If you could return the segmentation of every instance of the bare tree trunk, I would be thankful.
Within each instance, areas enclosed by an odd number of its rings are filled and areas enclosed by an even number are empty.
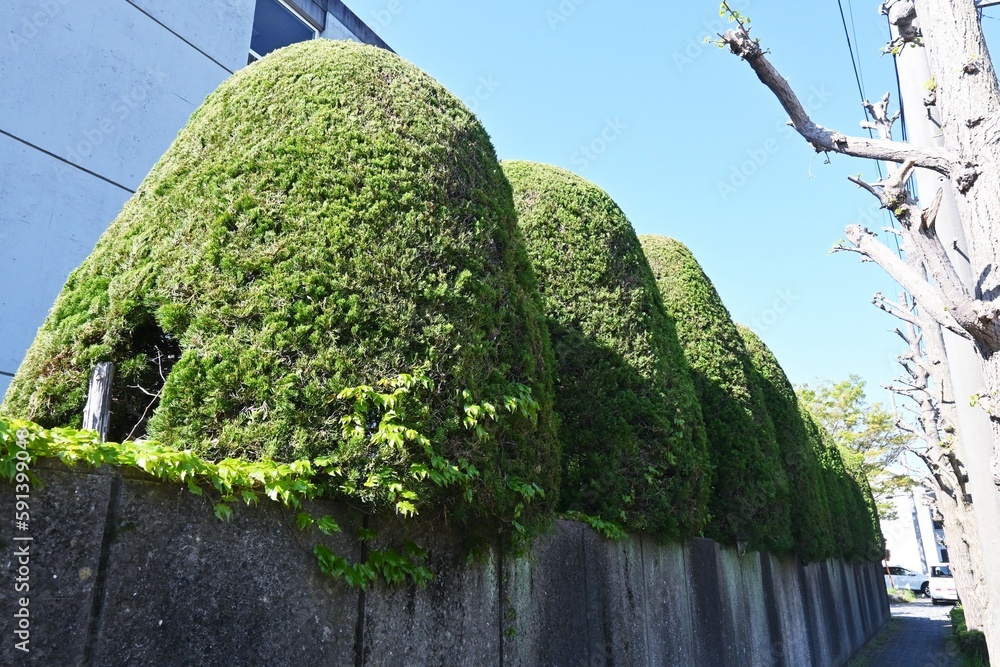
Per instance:
[[[983,630],[989,613],[989,603],[985,580],[982,575],[984,565],[974,521],[970,524],[969,508],[946,494],[938,493],[935,502],[942,515],[947,537],[952,573],[965,610],[966,620],[969,629]]]
[[[936,105],[941,121],[941,132],[945,145],[958,155],[959,167],[951,176],[962,225],[969,247],[966,251],[972,271],[971,297],[991,305],[983,310],[976,345],[983,362],[982,368],[989,400],[984,405],[990,412],[994,435],[991,472],[995,484],[1000,485],[997,444],[1000,440],[1000,423],[995,402],[1000,393],[1000,322],[997,317],[997,298],[1000,294],[1000,272],[996,266],[1000,252],[1000,186],[1000,91],[974,3],[955,0],[913,0],[934,81]]]
[[[944,459],[941,463],[949,469],[953,492],[949,495],[943,487],[937,495],[937,505],[942,514],[956,583],[965,607],[967,626],[971,629],[984,630],[990,617],[990,603],[988,587],[984,575],[986,571],[975,515],[970,504],[960,444],[961,432],[957,431],[958,417],[951,377],[949,372],[942,331],[928,318],[922,317],[919,322],[925,326],[922,330],[925,356],[929,363],[930,374],[939,389],[937,406],[945,435],[950,435],[950,443],[942,443]]]
[[[906,373],[889,390],[913,401],[917,406],[915,427],[900,421],[898,426],[921,439],[925,447],[910,450],[925,462],[930,473],[928,484],[932,487],[935,503],[943,518],[956,587],[966,607],[966,617],[969,628],[982,630],[988,617],[989,599],[983,574],[985,570],[976,526],[968,502],[964,468],[954,448],[956,415],[950,376],[947,370],[940,327],[912,302],[906,307],[876,298],[878,306],[904,320],[904,330],[897,329],[896,333],[907,343],[907,350],[898,358]],[[907,303],[905,293],[901,298],[902,305]],[[917,260],[907,257],[912,264]]]
[[[927,276],[910,267],[865,229],[855,225],[846,231],[850,244],[841,249],[857,252],[880,265],[916,299],[922,311],[942,327],[970,341],[956,345],[973,345],[985,385],[978,398],[990,417],[992,440],[970,442],[966,452],[974,495],[969,506],[967,492],[955,498],[955,517],[963,527],[972,562],[976,559],[972,546],[981,541],[978,552],[1000,553],[1000,355],[1000,246],[1000,90],[972,0],[887,0],[883,6],[899,32],[893,48],[925,47],[933,80],[929,82],[941,119],[942,146],[916,146],[883,138],[852,137],[816,124],[810,117],[788,83],[772,65],[758,41],[750,37],[748,23],[723,3],[737,27],[721,35],[723,44],[748,63],[760,80],[772,91],[788,114],[792,125],[818,152],[833,152],[902,164],[888,180],[869,184],[853,177],[852,181],[872,194],[897,217],[905,234],[907,255],[913,254],[926,269]],[[935,226],[942,193],[926,209],[917,205],[904,186],[915,168],[929,169],[948,179],[968,247],[946,246]],[[983,567],[972,578],[985,577],[989,603],[983,610],[984,629],[992,656],[1000,656],[1000,575]],[[968,258],[968,272],[956,266],[949,254],[953,249]]]

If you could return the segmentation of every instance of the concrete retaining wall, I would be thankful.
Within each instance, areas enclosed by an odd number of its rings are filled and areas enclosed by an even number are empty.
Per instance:
[[[0,664],[75,665],[231,665],[235,664],[556,666],[667,665],[842,665],[888,618],[888,603],[877,565],[831,561],[807,565],[754,552],[742,555],[703,538],[681,545],[663,545],[643,535],[611,543],[580,523],[560,521],[522,558],[510,558],[494,550],[470,565],[455,535],[433,524],[363,516],[338,504],[322,503],[313,512],[335,516],[349,536],[366,521],[386,544],[414,538],[424,547],[437,578],[425,588],[374,586],[363,592],[320,575],[310,549],[319,540],[353,561],[365,558],[364,547],[347,537],[297,531],[292,515],[272,504],[237,509],[232,523],[217,521],[208,502],[179,487],[109,470],[83,472],[56,467],[37,470],[45,486],[32,489],[28,531],[13,531],[14,489],[0,486]],[[30,599],[30,654],[15,649],[13,614],[26,594]],[[14,550],[30,544],[29,593],[14,591],[19,564]]]

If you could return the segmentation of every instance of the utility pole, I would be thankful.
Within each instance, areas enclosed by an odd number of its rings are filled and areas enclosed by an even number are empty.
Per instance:
[[[978,533],[983,554],[1000,554],[1000,494],[992,481],[991,460],[993,437],[990,420],[985,408],[972,406],[971,397],[985,392],[985,383],[981,370],[981,360],[972,343],[948,331],[943,331],[958,415],[958,436],[954,446],[967,471]],[[941,146],[943,142],[934,106],[924,106],[924,99],[930,92],[927,85],[932,79],[925,48],[904,45],[896,56],[902,110],[910,144],[923,147]],[[938,234],[959,276],[970,294],[976,293],[972,271],[967,255],[968,246],[950,183],[935,172],[917,168],[914,176],[919,196],[928,201],[943,187],[944,197],[936,222]],[[983,621],[992,625],[994,639],[1000,632],[1000,569],[988,567],[979,575],[984,577],[989,597],[988,617]],[[1000,0],[988,1],[975,0],[977,8],[1000,4]],[[1000,646],[990,645],[990,656],[1000,656]],[[893,39],[899,36],[894,25],[889,24]]]

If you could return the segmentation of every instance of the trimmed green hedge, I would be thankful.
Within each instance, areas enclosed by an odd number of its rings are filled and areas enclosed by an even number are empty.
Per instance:
[[[361,469],[388,462],[401,470],[424,455],[410,443],[384,442],[375,448],[365,437],[342,440],[342,418],[351,416],[353,405],[336,399],[339,390],[413,372],[428,376],[435,387],[408,405],[404,422],[431,438],[437,451],[451,461],[468,460],[482,472],[474,508],[456,501],[448,516],[462,520],[524,513],[523,522],[548,518],[559,492],[559,448],[552,405],[551,352],[535,282],[517,227],[511,192],[487,135],[472,113],[434,80],[393,53],[356,43],[316,40],[285,48],[234,74],[206,100],[63,289],[8,392],[1,414],[32,419],[45,426],[79,426],[89,371],[101,360],[117,363],[110,440],[146,435],[168,446],[194,447],[203,457],[292,460],[336,452]],[[503,406],[504,396],[521,395],[525,384],[538,404],[537,420],[515,414],[480,421],[478,434],[463,426],[466,405],[487,401]],[[535,483],[547,495],[524,510],[515,486]],[[372,424],[392,406],[373,406]]]
[[[692,369],[705,420],[716,477],[709,505],[712,518],[707,531],[709,536],[726,543],[746,542],[751,549],[767,549],[778,553],[789,550],[793,543],[790,525],[788,485],[774,431],[760,388],[754,382],[753,366],[737,329],[712,284],[689,250],[678,241],[660,236],[641,236],[640,241],[651,266],[668,312],[677,324],[678,336]]]
[[[979,630],[969,630],[966,622],[964,609],[960,604],[950,610],[949,614],[952,624],[952,638],[964,659],[964,664],[989,666],[989,654],[985,634]]]
[[[561,418],[563,453],[562,508],[622,522],[626,527],[670,538],[696,534],[703,526],[709,471],[701,414],[673,322],[664,312],[657,288],[631,224],[610,197],[597,186],[561,168],[525,162],[503,162],[503,167],[513,187],[519,220],[544,301],[556,359],[556,409]]]
[[[863,473],[856,480],[847,470],[836,444],[826,431],[804,407],[801,412],[813,449],[821,466],[823,486],[830,514],[830,526],[834,539],[835,549],[832,555],[859,561],[880,560],[884,555],[884,543],[876,516],[873,517],[874,501]]]
[[[795,551],[805,563],[822,560],[835,555],[837,548],[831,529],[831,518],[822,478],[822,470],[805,425],[794,389],[772,352],[755,333],[745,326],[737,324],[737,329],[750,356],[754,384],[761,388],[764,404],[772,420],[788,480],[790,493],[791,527]]]

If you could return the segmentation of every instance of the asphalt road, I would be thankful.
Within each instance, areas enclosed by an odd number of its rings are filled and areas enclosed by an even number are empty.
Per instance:
[[[960,661],[957,652],[948,642],[951,632],[951,622],[948,614],[952,608],[951,604],[934,605],[928,600],[923,599],[911,604],[891,605],[892,616],[902,620],[900,628],[883,648],[871,658],[871,664],[880,667],[959,667]]]

